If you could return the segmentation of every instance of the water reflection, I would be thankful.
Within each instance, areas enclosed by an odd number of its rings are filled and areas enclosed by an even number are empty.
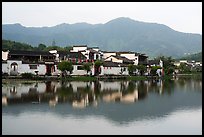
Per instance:
[[[5,114],[17,115],[24,112],[49,112],[65,118],[68,115],[83,117],[94,115],[104,116],[109,119],[122,124],[130,122],[134,120],[145,118],[163,117],[178,109],[189,108],[197,108],[201,107],[202,101],[202,80],[184,79],[175,79],[166,81],[164,80],[136,81],[107,81],[85,82],[61,82],[53,81],[25,84],[21,83],[3,84],[2,89],[2,113]]]

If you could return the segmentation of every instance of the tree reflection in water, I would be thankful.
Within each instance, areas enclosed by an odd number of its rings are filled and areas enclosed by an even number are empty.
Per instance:
[[[3,85],[2,90],[2,98],[3,112],[16,114],[17,113],[27,111],[36,111],[35,107],[43,111],[52,111],[46,108],[46,106],[56,107],[53,112],[61,115],[70,114],[82,116],[95,115],[102,115],[119,122],[124,121],[128,122],[135,119],[143,117],[164,116],[173,110],[185,107],[198,107],[202,106],[202,79],[198,80],[188,79],[180,79],[178,78],[173,80],[160,80],[138,81],[107,81],[85,82],[75,82],[77,81],[67,82],[63,81],[59,82],[55,81],[34,83],[30,84],[14,83]],[[15,96],[9,91],[15,89]],[[32,105],[32,102],[39,102],[39,105]],[[17,104],[23,104],[21,105],[15,105]],[[77,107],[77,110],[73,109]],[[82,111],[77,111],[79,109]]]

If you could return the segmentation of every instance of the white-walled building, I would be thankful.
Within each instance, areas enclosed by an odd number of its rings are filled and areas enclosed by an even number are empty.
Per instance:
[[[123,63],[118,63],[109,61],[105,61],[101,67],[101,74],[99,75],[129,75],[128,69],[127,65],[121,64]]]
[[[113,52],[103,51],[103,57],[101,58],[105,59],[113,55],[114,56],[116,56],[116,52]]]

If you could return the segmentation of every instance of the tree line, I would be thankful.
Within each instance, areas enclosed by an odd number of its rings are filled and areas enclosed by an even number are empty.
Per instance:
[[[48,46],[44,44],[41,43],[36,47],[33,46],[25,43],[17,42],[9,40],[2,40],[2,50],[19,50],[34,51],[46,51],[53,50],[64,51],[68,51],[73,47],[69,46],[63,47],[54,45],[50,46]]]

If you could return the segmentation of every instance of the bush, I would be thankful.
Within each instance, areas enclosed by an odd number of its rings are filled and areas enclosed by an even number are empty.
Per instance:
[[[23,73],[21,74],[22,78],[26,79],[30,79],[33,78],[34,74],[30,73]]]

